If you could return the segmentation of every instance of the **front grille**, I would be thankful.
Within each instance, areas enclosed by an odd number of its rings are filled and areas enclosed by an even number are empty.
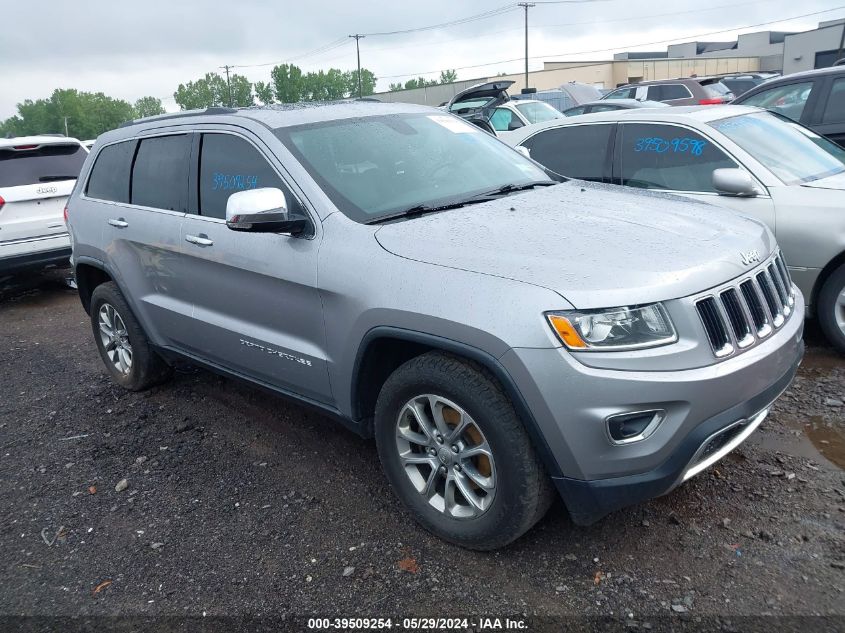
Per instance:
[[[696,308],[715,356],[720,358],[730,356],[751,346],[770,335],[772,331],[782,326],[790,315],[794,305],[794,292],[787,268],[780,253],[750,276],[733,283],[713,294],[701,298],[696,301]]]

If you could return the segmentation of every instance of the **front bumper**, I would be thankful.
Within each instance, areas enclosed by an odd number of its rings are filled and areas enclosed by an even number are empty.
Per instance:
[[[682,482],[690,467],[712,455],[697,456],[698,451],[719,431],[739,423],[726,445],[760,422],[768,406],[789,386],[803,355],[803,300],[797,293],[794,315],[768,339],[738,356],[700,368],[677,371],[620,371],[587,367],[563,349],[511,349],[500,360],[517,384],[560,471],[553,478],[576,524],[590,524],[613,510],[664,494]],[[665,418],[646,439],[626,445],[612,445],[607,436],[605,420],[611,414],[654,409],[665,410]],[[710,452],[719,453],[721,446]]]

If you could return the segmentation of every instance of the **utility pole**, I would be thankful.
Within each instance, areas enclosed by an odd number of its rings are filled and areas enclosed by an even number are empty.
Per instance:
[[[521,2],[517,5],[524,8],[525,48],[525,89],[529,89],[528,64],[528,9],[535,6],[535,3]]]
[[[68,131],[68,118],[70,117],[64,116],[64,123],[65,133],[65,137],[67,137],[69,136]]]
[[[360,34],[350,35],[348,37],[356,39],[357,70],[358,97],[362,99],[362,91],[361,68],[360,55],[359,40],[366,36]]]
[[[228,105],[230,108],[233,107],[230,80],[230,73],[229,75],[230,65],[226,65],[221,68],[225,69],[227,86],[228,98]]]

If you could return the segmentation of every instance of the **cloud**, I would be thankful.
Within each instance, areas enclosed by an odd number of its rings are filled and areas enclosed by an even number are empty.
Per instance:
[[[246,65],[285,60],[356,33],[372,33],[441,23],[488,11],[503,4],[469,0],[458,3],[442,0],[356,3],[324,0],[301,3],[245,0],[235,3],[213,0],[147,1],[130,5],[112,0],[89,0],[85,2],[6,0],[3,10],[3,36],[0,40],[0,75],[4,79],[0,99],[0,119],[13,114],[18,101],[47,97],[58,87],[98,91],[132,101],[147,94],[165,99],[165,106],[173,109],[172,93],[180,83],[194,79],[225,64]],[[823,0],[809,0],[797,6],[787,0],[739,1],[726,11],[727,0],[677,0],[670,5],[641,0],[609,0],[594,3],[540,5],[530,10],[530,55],[574,53],[724,29],[831,7]],[[371,36],[361,40],[362,64],[377,73],[380,89],[417,73],[520,58],[524,50],[522,12],[518,8],[503,15],[440,29],[391,37]],[[307,71],[333,66],[348,70],[356,67],[354,41],[346,40],[338,48],[294,62]],[[459,77],[469,79],[501,71],[518,72],[523,65],[518,61],[459,70]],[[271,66],[237,69],[252,80],[268,80]],[[821,19],[833,19],[838,14],[828,14],[772,29],[811,28]],[[575,59],[608,59],[611,51],[571,56]],[[677,15],[652,18],[646,16],[671,12]],[[531,68],[540,68],[543,62],[532,59]],[[720,35],[709,39],[731,39]]]

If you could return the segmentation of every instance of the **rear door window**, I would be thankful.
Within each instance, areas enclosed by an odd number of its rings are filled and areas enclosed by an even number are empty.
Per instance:
[[[602,124],[598,125],[575,125],[551,129],[540,132],[523,143],[530,151],[531,158],[558,174],[569,177],[592,181],[603,181],[605,177],[605,168],[608,145],[613,128],[613,124]]]
[[[131,194],[131,204],[185,213],[187,209],[187,200],[191,136],[186,134],[146,138],[141,140],[137,153],[132,173]]]
[[[226,206],[229,196],[239,191],[261,188],[279,188],[285,193],[289,211],[294,207],[294,201],[282,180],[264,156],[256,148],[243,138],[230,134],[208,133],[203,135],[200,155],[199,178],[199,199],[200,215],[224,220],[226,216]]]
[[[778,86],[763,90],[744,99],[742,105],[761,107],[785,116],[795,121],[800,121],[802,115],[807,102],[813,89],[813,82],[801,82],[792,84]]]
[[[124,203],[129,203],[130,197],[130,172],[137,142],[133,140],[117,143],[103,148],[98,155],[87,184],[86,196],[96,199]]]
[[[11,187],[69,180],[74,180],[78,177],[88,152],[79,144],[65,144],[34,145],[22,145],[11,148],[0,148],[0,187]]]
[[[716,192],[712,184],[712,171],[718,168],[736,168],[737,164],[710,140],[691,130],[677,126],[670,125],[636,124],[620,124],[616,140],[619,151],[618,171],[623,185],[648,189],[694,192]]]

